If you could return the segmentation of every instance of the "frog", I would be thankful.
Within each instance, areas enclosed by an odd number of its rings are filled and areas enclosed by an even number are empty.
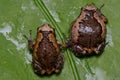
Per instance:
[[[43,75],[47,74],[48,75],[54,73],[60,73],[62,68],[63,68],[64,58],[65,57],[61,54],[60,53],[60,44],[56,39],[55,31],[54,28],[52,28],[50,24],[43,24],[42,26],[38,27],[37,31],[37,35],[35,41],[32,40],[31,35],[31,29],[30,32],[30,38],[28,38],[25,34],[25,36],[28,41],[28,46],[29,50],[33,52],[32,57],[33,57],[32,60],[32,65],[35,73],[39,75]]]
[[[106,35],[107,31],[106,24],[108,21],[106,17],[101,13],[101,9],[103,6],[102,4],[101,8],[98,8],[94,5],[96,4],[91,3],[89,4],[88,4],[84,7],[81,8],[81,12],[80,14],[75,21],[74,20],[71,26],[70,33],[70,38],[66,43],[67,47],[68,47],[72,50],[75,55],[75,56],[80,57],[95,55],[98,55],[102,53],[103,52],[106,45],[107,44],[106,39]]]

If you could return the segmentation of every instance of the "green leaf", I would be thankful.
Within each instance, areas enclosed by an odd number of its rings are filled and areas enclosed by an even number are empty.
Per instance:
[[[74,1],[66,0],[0,0],[0,53],[0,80],[53,80],[119,80],[120,78],[120,71],[119,67],[120,65],[119,61],[120,53],[119,48],[120,50],[119,44],[120,46],[120,31],[119,33],[120,26],[119,22],[120,22],[119,16],[120,16],[119,4],[120,0],[111,0],[113,1],[105,0],[107,1],[101,0],[72,0]],[[109,43],[106,47],[104,52],[103,53],[103,54],[98,57],[95,56],[87,58],[79,58],[75,57],[73,53],[68,49],[63,52],[60,53],[64,55],[65,61],[64,66],[61,73],[59,74],[53,74],[49,76],[38,76],[34,73],[32,68],[31,63],[32,58],[30,52],[28,51],[26,39],[22,36],[25,34],[29,34],[29,30],[32,30],[33,36],[35,39],[37,27],[45,23],[48,23],[54,27],[56,31],[56,35],[57,39],[58,40],[62,43],[66,41],[67,41],[67,36],[69,36],[70,32],[70,25],[77,17],[80,13],[82,7],[89,3],[93,3],[99,8],[102,4],[106,4],[105,5],[102,9],[102,13],[108,18],[107,31],[107,40]]]

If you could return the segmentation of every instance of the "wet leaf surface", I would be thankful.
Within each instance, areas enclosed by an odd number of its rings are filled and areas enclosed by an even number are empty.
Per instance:
[[[14,80],[41,80],[39,79],[46,80],[98,80],[119,80],[120,78],[120,68],[119,70],[120,62],[119,64],[120,56],[120,50],[119,52],[120,46],[120,36],[120,29],[119,25],[120,26],[119,22],[120,22],[119,16],[120,16],[119,4],[120,0],[111,0],[113,1],[105,0],[107,1],[101,0],[103,1],[99,0],[98,1],[94,0],[72,0],[74,1],[66,0],[1,0],[0,3],[0,56],[0,80],[7,80],[5,79]],[[107,31],[108,29],[107,36],[107,40],[109,43],[106,47],[104,52],[103,53],[103,54],[98,57],[92,56],[94,57],[84,58],[78,58],[74,56],[72,52],[68,49],[61,53],[65,56],[65,61],[63,70],[59,75],[55,74],[48,76],[37,76],[33,71],[31,65],[31,60],[32,58],[30,52],[28,51],[26,39],[22,36],[25,34],[29,35],[29,30],[32,30],[33,36],[35,39],[37,27],[45,23],[49,23],[50,24],[55,28],[56,32],[56,36],[58,40],[62,43],[66,41],[68,36],[69,36],[70,31],[70,26],[71,22],[75,20],[80,13],[81,8],[87,4],[89,3],[94,3],[99,8],[102,4],[106,4],[105,5],[102,9],[102,13],[108,18]]]

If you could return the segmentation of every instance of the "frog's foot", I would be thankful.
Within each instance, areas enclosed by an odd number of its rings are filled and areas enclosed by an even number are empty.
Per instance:
[[[58,58],[57,63],[55,65],[55,72],[58,73],[60,72],[63,66],[64,60],[64,59],[63,55],[59,55]]]
[[[46,71],[44,69],[43,70],[41,65],[38,61],[34,60],[33,59],[32,65],[33,63],[34,72],[38,74],[42,74],[41,75],[45,74]]]
[[[76,56],[81,57],[87,54],[86,50],[84,50],[81,46],[75,45],[71,48],[75,55]]]
[[[103,51],[105,47],[108,43],[102,42],[102,43],[98,45],[98,47],[94,49],[94,51],[97,55],[98,54],[102,52],[103,52]]]

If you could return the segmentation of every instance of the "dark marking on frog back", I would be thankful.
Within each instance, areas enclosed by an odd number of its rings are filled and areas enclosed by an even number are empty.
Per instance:
[[[80,37],[78,40],[79,44],[83,45],[83,47],[89,47],[87,48],[95,47],[98,45],[95,43],[99,43],[102,41],[100,40],[101,38],[102,29],[101,26],[96,19],[95,20],[94,13],[96,11],[92,10],[85,10],[86,13],[85,18],[84,17],[80,23],[79,21],[79,28],[78,32],[80,33],[79,37]]]
[[[46,31],[44,31],[43,33],[42,31],[43,37],[43,38],[39,44],[39,46],[37,50],[38,58],[38,60],[41,64],[41,66],[44,66],[42,67],[48,69],[53,68],[53,67],[55,64],[57,60],[58,55],[55,53],[57,53],[54,46],[53,47],[52,41],[51,43],[48,37],[48,36],[50,32]]]

